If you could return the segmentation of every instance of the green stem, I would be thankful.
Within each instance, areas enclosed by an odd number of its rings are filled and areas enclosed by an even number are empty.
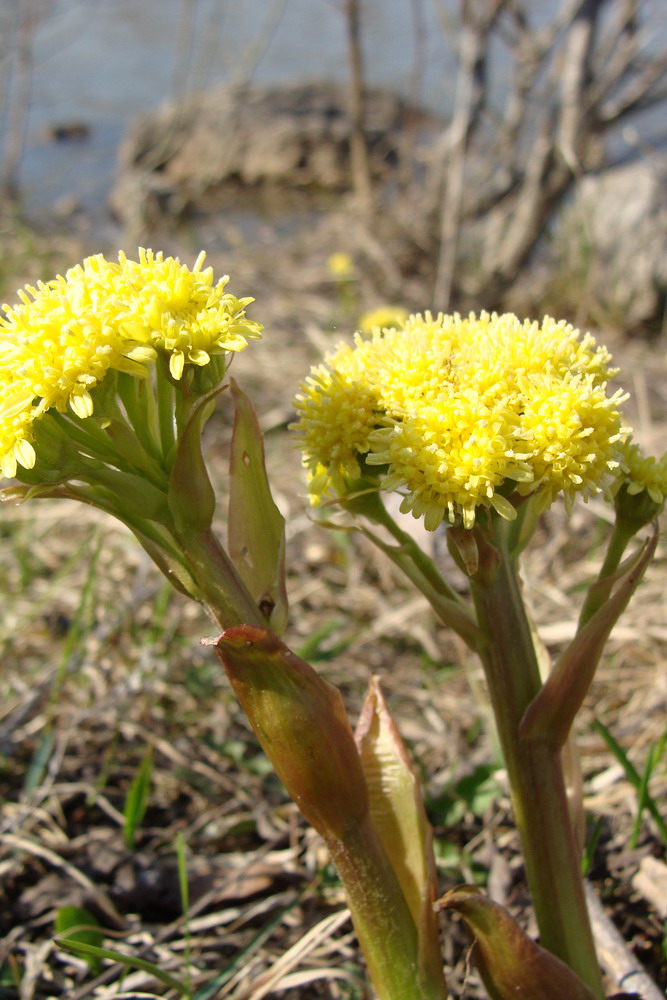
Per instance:
[[[267,619],[263,616],[249,592],[236,572],[232,563],[212,530],[180,533],[175,528],[171,530],[181,550],[183,562],[198,587],[202,600],[218,624],[224,629],[241,624],[246,624],[267,627]]]
[[[165,371],[163,377],[157,376],[155,383],[157,406],[157,420],[161,451],[164,461],[169,462],[172,456],[176,443],[174,422],[175,394],[172,384]]]
[[[340,838],[327,838],[327,843],[334,863],[344,884],[355,927],[374,987],[380,1000],[447,1000],[448,994],[442,970],[430,973],[420,970],[418,936],[414,921],[390,864],[368,815]]]
[[[442,622],[454,629],[473,650],[477,649],[481,637],[472,610],[443,578],[436,566],[410,535],[399,527],[383,505],[377,494],[371,494],[365,501],[362,513],[375,523],[383,526],[398,544],[394,546],[386,543],[366,527],[362,527],[362,532],[402,570],[427,599]]]
[[[379,523],[383,525],[406,553],[407,553],[417,569],[434,589],[450,600],[461,605],[461,607],[467,609],[459,596],[441,575],[431,559],[409,534],[400,528],[380,501],[382,516],[376,515]]]
[[[134,434],[144,450],[156,464],[160,465],[162,454],[156,436],[156,407],[153,387],[149,381],[137,378],[126,373],[120,373],[117,382],[119,396],[124,406],[127,419],[123,421],[131,426]]]
[[[604,561],[598,574],[597,581],[602,580],[612,575],[618,568],[628,545],[636,532],[621,519],[617,519],[610,537]],[[580,631],[606,599],[606,595],[601,597],[598,589],[593,585],[589,589],[581,610],[578,627]]]
[[[560,752],[558,746],[542,741],[521,740],[518,735],[519,724],[526,709],[541,687],[538,665],[514,563],[508,549],[507,529],[495,517],[496,533],[494,542],[501,554],[500,561],[491,573],[480,572],[471,578],[472,593],[485,643],[480,650],[509,778],[516,821],[522,841],[526,871],[540,931],[542,945],[569,965],[600,998],[604,998],[580,870],[580,859],[570,821]]]

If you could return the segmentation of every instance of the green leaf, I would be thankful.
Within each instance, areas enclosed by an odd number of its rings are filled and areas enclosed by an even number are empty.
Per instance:
[[[86,481],[95,486],[99,486],[108,491],[107,496],[112,502],[116,516],[130,522],[137,516],[164,524],[169,521],[169,511],[166,494],[150,482],[146,476],[101,467],[86,474]]]
[[[251,401],[238,387],[235,381],[231,378],[230,387],[235,409],[235,415],[230,458],[230,488],[228,530],[228,547],[230,556],[241,578],[262,611],[270,622],[272,630],[280,634],[287,624],[287,599],[285,581],[285,522],[272,497],[265,465],[263,436]]]
[[[153,748],[149,747],[136,775],[131,784],[124,806],[124,838],[126,846],[130,851],[134,848],[137,829],[145,815],[149,801],[153,764]]]
[[[627,606],[655,552],[658,536],[655,528],[653,535],[612,579],[616,586],[612,593],[608,580],[602,582],[609,585],[609,596],[576,634],[555,665],[538,694],[529,705],[520,724],[520,737],[527,739],[543,739],[560,746],[566,742],[573,721],[590,687],[605,644],[614,626]]]
[[[57,909],[55,920],[55,933],[69,943],[81,943],[95,947],[99,947],[103,941],[104,936],[95,917],[86,910],[80,907],[68,905]],[[101,968],[101,961],[99,955],[88,953],[85,957],[93,975],[98,975]]]
[[[219,386],[207,395],[199,398],[192,408],[184,426],[180,431],[169,483],[168,498],[169,508],[178,529],[184,532],[206,532],[210,529],[216,506],[216,499],[202,452],[202,432],[214,406],[214,400],[224,386]]]

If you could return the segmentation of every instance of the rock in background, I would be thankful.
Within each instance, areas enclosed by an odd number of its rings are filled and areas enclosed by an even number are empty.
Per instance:
[[[273,87],[233,88],[223,85],[185,101],[171,102],[135,120],[120,146],[118,175],[110,205],[128,233],[139,237],[160,222],[177,220],[189,211],[216,213],[238,204],[250,211],[292,211],[291,193],[337,195],[350,189],[350,123],[344,86],[312,83]],[[485,210],[462,219],[452,309],[510,309],[528,315],[548,311],[586,325],[611,326],[627,332],[655,332],[663,329],[667,299],[667,157],[654,156],[582,175],[567,202],[547,223],[530,259],[506,288],[494,287],[493,273],[485,274],[481,249],[493,231],[495,202],[490,191]],[[443,134],[444,122],[387,91],[373,88],[366,93],[365,119],[370,169],[379,197],[366,229],[373,243],[371,263],[365,260],[360,218],[348,219],[342,230],[351,234],[349,247],[341,237],[339,248],[352,255],[362,269],[373,268],[381,256],[390,279],[386,290],[381,278],[377,294],[387,297],[398,282],[415,282],[415,308],[430,302],[441,237],[439,202],[446,163],[438,140]],[[465,188],[472,195],[478,192],[477,174],[483,174],[484,156],[466,165]],[[398,162],[414,180],[408,187],[396,184]],[[342,203],[331,199],[323,204],[328,213]]]
[[[188,209],[206,207],[213,195],[272,187],[286,187],[318,192],[342,192],[350,188],[349,144],[350,138],[347,91],[340,85],[309,83],[281,87],[236,89],[223,85],[185,101],[168,102],[156,111],[136,118],[119,149],[119,175],[109,201],[114,212],[123,223],[154,221],[162,216],[178,216]],[[375,180],[387,175],[396,162],[401,134],[408,127],[423,127],[434,120],[432,115],[413,107],[391,92],[372,88],[366,92],[365,123],[371,170]]]
[[[664,327],[667,302],[667,157],[654,156],[649,160],[639,160],[585,176],[579,181],[574,198],[556,221],[552,239],[541,256],[542,262],[535,276],[523,278],[515,293],[520,300],[523,293],[538,306],[541,299],[551,311],[563,310],[603,326],[611,326],[630,333],[639,332],[659,333]]]

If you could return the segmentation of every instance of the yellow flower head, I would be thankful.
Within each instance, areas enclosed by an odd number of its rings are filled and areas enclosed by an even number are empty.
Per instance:
[[[569,504],[578,493],[586,498],[605,489],[610,475],[619,466],[618,448],[626,433],[618,408],[624,397],[620,391],[607,395],[610,355],[588,335],[583,337],[569,325],[546,317],[542,323],[522,322],[512,315],[433,316],[429,313],[409,317],[400,328],[373,329],[369,337],[355,336],[355,347],[341,346],[305,380],[295,402],[299,419],[296,424],[314,494],[340,495],[345,477],[376,466],[381,489],[403,493],[402,509],[425,519],[426,528],[435,529],[443,519],[472,528],[478,507],[492,508],[509,520],[517,515],[509,498],[539,491],[545,507],[561,492]]]
[[[31,469],[36,458],[31,443],[33,421],[52,408],[83,419],[92,415],[94,406],[91,392],[111,369],[145,379],[159,351],[168,355],[171,376],[180,380],[185,364],[206,365],[214,354],[243,349],[249,339],[260,336],[261,325],[245,318],[245,307],[252,299],[237,299],[225,291],[227,276],[214,284],[211,268],[203,269],[204,253],[199,256],[192,271],[173,258],[140,249],[138,261],[131,261],[121,252],[116,264],[98,254],[48,282],[19,291],[20,303],[12,307],[4,304],[0,318],[0,469],[5,477],[14,477],[18,464]]]
[[[330,255],[327,261],[327,266],[329,271],[333,278],[342,281],[351,278],[354,273],[354,263],[349,255],[343,252],[335,252]]]
[[[170,355],[170,372],[175,379],[181,379],[185,364],[206,365],[214,354],[239,351],[246,347],[248,340],[259,337],[262,329],[260,324],[245,317],[245,307],[253,301],[251,297],[240,299],[224,291],[230,276],[224,276],[214,285],[212,268],[201,269],[206,255],[201,253],[191,271],[176,258],[163,258],[162,254],[140,249],[138,262],[128,260],[123,253],[119,254],[119,273],[128,297],[128,307],[118,319],[119,328],[127,339],[149,345]]]
[[[653,456],[645,456],[638,445],[629,439],[621,446],[621,474],[619,478],[619,485],[624,485],[629,496],[636,496],[645,491],[653,504],[660,509],[667,499],[667,451],[659,460]]]

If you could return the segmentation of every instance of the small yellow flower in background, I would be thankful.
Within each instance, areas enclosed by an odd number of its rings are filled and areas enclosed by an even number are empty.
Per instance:
[[[627,435],[618,406],[627,397],[620,391],[607,395],[610,355],[593,338],[547,316],[541,323],[519,320],[513,315],[434,316],[427,314],[410,316],[401,327],[373,328],[369,338],[356,334],[354,347],[342,345],[307,377],[296,400],[299,435],[313,495],[345,496],[345,480],[376,471],[379,489],[403,494],[401,509],[425,520],[425,526],[433,530],[444,520],[473,527],[478,507],[494,508],[505,519],[516,517],[511,495],[539,494],[539,503],[546,508],[561,492],[569,506],[578,493],[586,498],[606,490],[619,463],[619,446]]]
[[[141,249],[138,261],[129,260],[121,251],[116,264],[97,254],[52,280],[18,292],[20,304],[4,307],[0,320],[0,470],[5,477],[15,477],[18,465],[28,469],[34,467],[33,423],[50,409],[86,420],[94,411],[93,391],[111,370],[144,379],[161,351],[168,356],[170,375],[180,381],[186,365],[206,366],[214,356],[243,349],[249,340],[261,336],[261,325],[245,318],[245,308],[253,299],[238,299],[225,291],[227,275],[214,284],[212,268],[202,269],[205,254],[200,254],[192,270],[175,259]]]
[[[328,257],[327,266],[330,273],[336,280],[343,281],[352,278],[354,274],[354,263],[350,256],[343,252],[335,252]]]
[[[385,305],[377,308],[362,315],[359,320],[359,330],[363,333],[371,333],[375,327],[380,328],[399,327],[404,325],[408,318],[408,311],[400,306]]]

